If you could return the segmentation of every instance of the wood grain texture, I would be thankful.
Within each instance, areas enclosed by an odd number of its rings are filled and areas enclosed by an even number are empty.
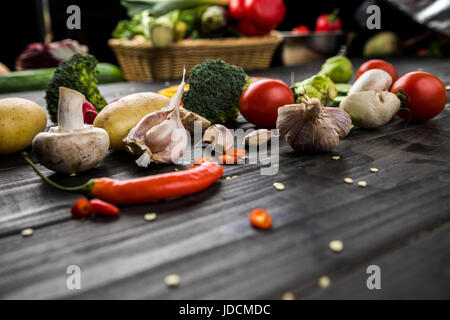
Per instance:
[[[208,190],[195,195],[149,204],[124,207],[119,219],[93,219],[77,223],[70,218],[69,208],[79,196],[55,190],[43,184],[18,155],[0,158],[0,298],[8,299],[21,298],[143,298],[147,299],[210,298],[238,299],[255,298],[278,298],[286,291],[291,290],[300,298],[372,298],[359,271],[375,261],[380,264],[384,273],[383,285],[390,290],[373,297],[403,298],[420,297],[409,292],[408,288],[423,288],[423,293],[438,298],[448,298],[450,275],[448,271],[448,227],[435,228],[450,221],[450,111],[449,107],[434,120],[424,124],[408,125],[397,119],[380,130],[370,131],[358,130],[341,142],[333,153],[314,155],[297,155],[284,143],[280,142],[280,161],[278,175],[262,177],[259,165],[225,166],[225,176],[238,176],[229,180],[222,179]],[[135,167],[132,156],[119,152],[111,152],[99,167],[76,176],[52,175],[55,180],[68,185],[76,185],[93,177],[106,176],[125,178],[170,171],[179,166],[151,166],[145,169]],[[446,84],[450,83],[450,60],[404,59],[394,62],[400,74],[420,67],[439,76]],[[164,82],[149,83],[126,83],[101,86],[101,90],[108,100],[134,92],[155,91],[165,86]],[[255,207],[265,207],[274,217],[274,228],[266,232],[254,230],[248,224],[248,212]],[[293,70],[298,81],[317,70],[318,64],[306,67],[280,68],[254,74],[281,78],[288,83]],[[66,290],[66,267],[72,264],[80,266],[82,271],[82,290]],[[169,272],[181,275],[181,285],[175,289],[166,289],[163,279]],[[325,291],[317,289],[317,278],[324,274],[332,276],[332,286]],[[344,244],[344,251],[336,255],[328,249],[328,241],[339,238]],[[363,189],[343,182],[344,177],[368,181],[368,187]],[[19,94],[43,105],[42,92]],[[143,215],[148,212],[158,212],[157,220],[150,223],[144,221]],[[31,226],[36,230],[32,237],[23,238],[19,231]],[[271,186],[275,182],[283,182],[287,188],[278,192]],[[241,119],[235,126],[245,128],[252,127]],[[430,230],[430,234],[415,242],[417,235]],[[435,277],[426,274],[441,276],[442,282],[431,281]],[[377,174],[369,172],[370,167],[380,168]],[[331,160],[333,154],[341,156],[340,160]]]

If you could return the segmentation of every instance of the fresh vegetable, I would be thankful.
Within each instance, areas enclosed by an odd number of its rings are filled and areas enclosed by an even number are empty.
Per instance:
[[[90,199],[91,211],[97,215],[110,216],[118,216],[120,212],[120,209],[112,204],[111,204],[107,202],[95,198],[91,200]]]
[[[255,25],[262,27],[271,28],[275,28],[278,24],[282,22],[285,16],[286,12],[286,8],[283,0],[245,0],[244,4],[245,12],[245,19],[250,21]]]
[[[272,132],[266,129],[258,129],[246,135],[243,140],[243,144],[246,146],[258,146],[266,143],[271,140],[272,136]]]
[[[133,16],[145,10],[150,10],[153,16],[160,16],[174,10],[182,10],[196,7],[204,5],[219,5],[224,6],[228,5],[229,0],[169,0],[171,1],[163,0],[123,0],[121,3],[127,8],[129,17]]]
[[[372,90],[375,91],[383,91],[388,90],[391,86],[392,82],[392,78],[388,73],[383,70],[379,69],[371,69],[362,74],[355,82],[352,86],[349,92],[349,95],[353,93]]]
[[[90,203],[88,199],[84,198],[79,198],[74,204],[71,209],[71,214],[74,219],[80,219],[87,218],[91,215],[92,211],[91,203]]]
[[[187,170],[160,174],[138,178],[125,180],[120,180],[108,178],[98,178],[92,179],[83,185],[75,187],[64,187],[54,182],[42,174],[34,163],[25,155],[25,159],[37,174],[46,182],[52,186],[61,190],[71,192],[80,193],[90,197],[94,197],[104,201],[120,205],[126,205],[150,202],[192,194],[202,191],[210,186],[223,176],[223,168],[218,164],[211,162],[206,162],[194,168]]]
[[[169,98],[172,98],[175,94],[178,88],[178,86],[170,86],[172,87],[165,88],[159,91],[158,90],[158,94],[163,95]],[[189,84],[186,84],[184,88],[184,92],[185,91],[189,90]]]
[[[218,6],[211,6],[205,10],[201,18],[201,32],[204,37],[209,37],[220,36],[224,34],[226,30],[228,22],[228,13],[224,7]]]
[[[194,163],[195,165],[199,165],[205,162],[214,162],[214,159],[210,157],[198,157],[194,159]]]
[[[94,121],[98,114],[95,108],[90,102],[86,101],[82,106],[83,118],[85,124],[93,124]]]
[[[406,108],[407,110],[399,112],[399,116],[404,119],[409,121],[420,122],[428,121],[438,115],[445,107],[447,99],[447,94],[445,86],[440,79],[431,74],[424,72],[410,72],[399,78],[393,85],[391,89],[391,92],[397,95],[402,102],[402,109]]]
[[[336,83],[335,85],[337,90],[338,96],[346,96],[349,92],[351,90],[352,84],[344,83]]]
[[[225,151],[225,155],[229,155],[236,156],[241,158],[245,158],[246,156],[246,150],[242,149],[229,149]]]
[[[323,105],[326,105],[333,99],[337,96],[337,90],[335,85],[332,80],[328,77],[323,75],[316,75],[311,77],[300,82],[295,83],[292,89],[296,102],[301,102],[303,97],[307,96],[311,98],[314,97],[319,99]]]
[[[239,102],[241,95],[244,90],[250,83],[250,79],[242,68],[228,64],[221,60],[206,60],[201,64],[196,66],[191,70],[189,81],[190,89],[184,92],[182,97],[183,105],[186,109],[196,113],[205,118],[213,123],[223,123],[234,120],[238,117],[239,111]]]
[[[351,117],[354,124],[359,127],[372,129],[381,127],[390,121],[398,113],[400,106],[400,100],[392,93],[385,91],[363,91],[351,94],[340,103],[340,108],[346,111]]]
[[[297,104],[289,105],[279,108],[278,113],[277,128],[282,138],[296,151],[315,151],[324,152],[332,150],[339,142],[339,139],[346,137],[350,130],[352,124],[350,116],[344,110],[337,108],[330,108],[321,106],[320,99],[304,97],[301,104]]]
[[[150,92],[145,92],[143,93],[137,93],[126,96],[109,104],[99,113],[94,122],[94,126],[106,130],[109,136],[111,149],[120,150],[125,149],[125,144],[122,140],[126,137],[130,130],[144,117],[150,113],[159,110],[168,104],[169,100],[167,97]]]
[[[321,69],[318,75],[323,75],[327,76],[334,82],[343,83],[347,82],[352,78],[353,74],[353,66],[350,60],[343,56],[335,56],[326,60]]]
[[[216,152],[223,153],[234,145],[234,137],[230,130],[224,126],[219,124],[215,124],[207,129],[204,134],[202,138],[202,143],[211,143],[212,147]]]
[[[0,75],[2,75],[7,74],[11,72],[7,66],[0,62]]]
[[[135,127],[130,130],[124,141],[126,145],[126,150],[132,154],[139,156],[135,163],[142,167],[147,167],[150,162],[163,163],[172,163],[179,159],[183,154],[187,146],[187,136],[186,131],[181,121],[179,112],[181,97],[184,90],[185,80],[185,71],[184,71],[182,80],[175,94],[166,106],[160,110],[152,112],[141,119]]]
[[[338,96],[336,97],[332,100],[331,105],[333,107],[339,107],[341,102],[348,96]]]
[[[179,18],[180,14],[180,10],[175,10],[166,14],[155,19],[150,28],[150,38],[152,45],[158,48],[165,48],[175,40],[175,25]]]
[[[273,223],[271,215],[265,210],[261,208],[258,208],[251,211],[249,216],[250,224],[254,227],[260,229],[269,229],[271,228]]]
[[[87,100],[93,104],[97,110],[100,110],[107,104],[105,99],[100,93],[97,87],[97,81],[95,76],[97,61],[92,55],[87,55],[75,54],[69,59],[61,63],[56,70],[51,81],[48,86],[45,98],[47,103],[47,107],[52,121],[56,123],[57,122],[56,115],[58,109],[59,93],[59,87],[66,87],[77,91],[86,96]]]
[[[392,32],[388,31],[383,31],[373,36],[368,40],[364,46],[363,50],[363,54],[365,57],[376,56],[388,55],[392,55],[397,53],[399,49],[399,39],[397,35]]]
[[[263,36],[269,34],[272,29],[272,27],[270,27],[260,26],[254,23],[250,20],[245,19],[240,21],[239,20],[238,28],[240,33],[241,33],[245,36],[251,36],[249,37],[256,36]]]
[[[398,78],[398,74],[397,71],[393,65],[383,60],[376,59],[372,59],[367,61],[360,66],[356,74],[356,79],[357,79],[364,73],[369,70],[374,69],[378,69],[382,70],[386,72],[391,76],[393,84]]]
[[[41,164],[49,169],[57,172],[74,173],[87,170],[96,166],[105,156],[108,150],[109,144],[108,134],[105,130],[84,124],[82,108],[86,100],[84,95],[74,90],[63,87],[59,87],[58,122],[58,126],[50,128],[49,132],[40,132],[34,139],[32,143],[33,151],[38,160]]]
[[[34,43],[30,44],[26,47],[25,51],[20,54],[15,63],[15,69],[19,71],[24,70],[46,68],[56,67],[63,61],[77,53],[86,54],[88,53],[88,48],[75,40],[67,39],[64,40],[47,44],[41,43]]]
[[[309,34],[310,32],[309,28],[307,26],[303,25],[298,25],[297,27],[293,28],[291,32],[295,34],[301,34],[299,35],[305,34]]]
[[[238,162],[238,157],[236,155],[226,154],[218,157],[218,160],[220,164],[237,164]]]
[[[239,108],[242,115],[247,121],[261,127],[274,127],[276,124],[278,113],[278,108],[282,106],[294,103],[294,96],[290,88],[282,81],[274,79],[264,79],[251,84],[243,93],[240,99]]]
[[[229,3],[229,8],[231,17],[235,19],[240,20],[244,18],[245,16],[245,0],[230,0]]]
[[[342,29],[342,22],[340,18],[338,17],[339,11],[339,9],[335,9],[331,14],[323,14],[318,17],[316,21],[315,31],[318,32],[329,32],[338,31]]]
[[[13,72],[4,75],[0,75],[0,93],[6,93],[37,90],[45,89],[51,81],[54,75],[56,68],[47,68],[45,69],[40,69],[21,71]],[[118,82],[123,81],[123,76],[121,71],[117,66],[107,63],[99,63],[96,68],[95,77],[100,84],[107,83]]]
[[[180,114],[180,118],[182,123],[186,130],[188,130],[190,133],[195,134],[196,126],[198,126],[197,130],[201,129],[202,133],[204,131],[211,126],[211,122],[197,114],[186,109],[181,107],[179,108]]]
[[[45,129],[47,122],[47,117],[44,110],[39,105],[32,101],[20,98],[7,98],[3,99],[0,99],[0,155],[5,154],[10,154],[26,148],[31,145],[33,139],[37,134]]]

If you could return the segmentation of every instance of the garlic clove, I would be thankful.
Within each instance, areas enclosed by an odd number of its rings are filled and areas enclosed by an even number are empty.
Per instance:
[[[182,156],[187,146],[187,134],[180,118],[180,114],[179,110],[181,98],[184,88],[184,83],[185,71],[184,69],[183,77],[175,95],[171,98],[167,106],[146,116],[132,129],[124,140],[128,152],[141,156],[135,162],[140,166],[146,167],[150,162],[163,163],[169,163],[174,162]]]
[[[243,144],[246,146],[257,146],[262,145],[266,143],[271,140],[272,136],[272,132],[266,129],[258,129],[246,135],[243,140]]]
[[[214,125],[209,127],[205,132],[202,139],[202,143],[211,143],[213,147],[216,152],[224,153],[228,149],[232,148],[234,144],[234,137],[230,130],[224,126],[219,124]]]
[[[334,108],[329,108],[323,107],[317,98],[307,98],[302,100],[303,102],[299,104],[288,105],[278,108],[277,128],[280,134],[291,147],[296,151],[315,151],[324,152],[332,150],[339,142],[339,138],[347,135],[351,128],[351,118],[345,111]]]

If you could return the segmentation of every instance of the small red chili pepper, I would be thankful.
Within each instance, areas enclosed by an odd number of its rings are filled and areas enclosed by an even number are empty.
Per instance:
[[[236,164],[238,161],[238,157],[234,155],[229,155],[225,154],[218,157],[218,160],[220,164]]]
[[[235,156],[243,158],[245,158],[246,154],[246,150],[242,149],[228,149],[227,151],[226,149],[225,155]]]
[[[270,229],[272,226],[272,218],[270,214],[265,210],[261,208],[257,208],[257,209],[252,210],[249,217],[250,221],[250,223],[253,227],[261,229]]]
[[[75,219],[80,219],[89,217],[92,212],[91,203],[85,198],[79,198],[72,207],[71,210],[72,217]]]
[[[119,208],[107,202],[95,198],[90,201],[90,202],[92,210],[93,213],[97,215],[114,216],[118,216],[120,212]]]
[[[201,164],[205,162],[214,162],[214,159],[210,157],[198,157],[194,159],[194,164]]]

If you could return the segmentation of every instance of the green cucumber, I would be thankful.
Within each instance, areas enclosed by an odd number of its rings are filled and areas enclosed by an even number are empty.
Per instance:
[[[0,76],[0,93],[9,93],[27,91],[40,90],[45,89],[52,78],[55,68],[46,68],[44,69],[40,69],[21,71],[13,72],[6,74]],[[96,76],[99,84],[117,82],[123,81],[122,71],[117,66],[107,63],[100,63],[96,66],[99,72]]]
[[[346,98],[346,96],[338,96],[334,98],[331,102],[331,107],[339,107],[339,106],[342,101],[342,100]]]
[[[335,83],[336,87],[339,96],[346,96],[349,92],[352,86],[352,84],[344,83]]]

